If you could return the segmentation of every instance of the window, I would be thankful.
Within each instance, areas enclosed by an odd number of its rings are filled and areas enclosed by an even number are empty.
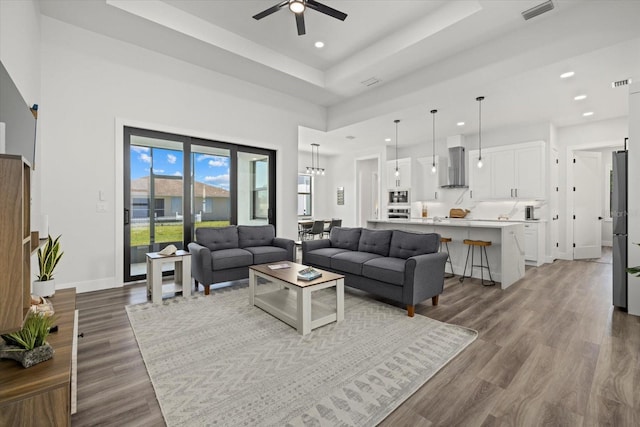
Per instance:
[[[252,182],[252,219],[268,219],[269,193],[267,184],[268,174],[268,159],[253,160],[251,164]]]
[[[312,176],[304,174],[298,174],[298,216],[310,216],[313,214],[312,209]]]

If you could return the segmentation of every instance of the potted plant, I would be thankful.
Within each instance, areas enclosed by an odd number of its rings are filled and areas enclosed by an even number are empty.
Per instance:
[[[38,296],[45,297],[53,296],[55,293],[55,281],[53,275],[54,270],[58,264],[64,253],[60,249],[60,234],[55,240],[49,235],[46,242],[42,247],[38,248],[38,262],[40,274],[37,276],[37,280],[33,282],[33,293]]]
[[[53,348],[45,341],[55,321],[53,316],[49,316],[42,313],[37,313],[30,310],[21,330],[12,333],[1,335],[5,343],[0,343],[0,358],[6,358],[18,361],[26,368],[47,360],[52,358],[54,353]]]

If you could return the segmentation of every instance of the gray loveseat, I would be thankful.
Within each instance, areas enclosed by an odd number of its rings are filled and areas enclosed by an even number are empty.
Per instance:
[[[249,265],[269,263],[281,261],[294,261],[294,241],[290,239],[279,238],[275,237],[275,228],[271,225],[250,226],[244,225],[215,228],[202,227],[196,229],[196,242],[188,243],[188,249],[192,256],[192,275],[195,279],[196,291],[200,282],[204,287],[205,295],[209,295],[211,284],[221,282],[249,278]]]
[[[374,230],[359,228],[334,227],[331,231],[329,239],[302,241],[302,263],[345,275],[345,284],[395,301],[405,305],[409,316],[413,317],[416,304],[428,298],[432,298],[432,304],[437,306],[439,294],[443,292],[445,268],[447,254],[439,251],[440,235],[436,233],[421,234],[395,230]]]

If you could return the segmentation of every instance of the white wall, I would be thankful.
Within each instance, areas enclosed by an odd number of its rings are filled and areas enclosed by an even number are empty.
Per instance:
[[[638,186],[640,179],[640,83],[636,82],[630,87],[629,119],[628,175],[628,266],[636,266],[640,265],[640,246],[636,245],[640,242],[640,200]],[[640,278],[630,275],[628,279],[628,313],[640,316]]]
[[[40,32],[40,10],[38,1],[30,0],[20,1],[0,1],[0,59],[7,70],[27,105],[40,104],[41,87]],[[32,230],[38,230],[40,222],[40,187],[41,175],[38,167],[40,162],[40,137],[41,132],[39,124],[36,134],[36,144],[35,169],[32,176],[32,197],[31,216]],[[46,108],[40,105],[40,115],[47,114]],[[32,266],[35,274],[38,270],[36,266]]]
[[[122,142],[121,125],[126,124],[277,150],[277,235],[293,238],[297,236],[296,215],[297,129],[298,124],[316,128],[324,126],[325,109],[295,99],[134,46],[42,16],[42,104],[48,113],[42,117],[41,125],[43,162],[42,204],[53,234],[61,234],[65,255],[56,278],[63,287],[76,286],[81,291],[118,286],[122,283]],[[96,213],[99,190],[106,194],[107,213]]]

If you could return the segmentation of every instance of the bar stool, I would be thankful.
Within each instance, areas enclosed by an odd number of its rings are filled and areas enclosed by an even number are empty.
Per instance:
[[[441,237],[440,242],[440,249],[442,252],[442,244],[444,243],[446,250],[448,256],[445,265],[446,266],[447,261],[449,264],[451,269],[451,273],[450,274],[445,272],[445,274],[444,278],[451,278],[455,276],[448,246],[448,242],[452,242],[452,239],[448,237]]]
[[[468,246],[468,250],[467,257],[465,263],[465,267],[462,275],[459,280],[461,283],[465,280],[463,279],[472,277],[473,267],[481,267],[481,281],[482,285],[487,286],[496,285],[495,281],[493,281],[490,270],[486,249],[486,247],[492,245],[492,241],[484,241],[478,240],[464,239],[463,243]],[[481,265],[474,265],[474,259],[475,247],[480,247],[480,257]],[[470,275],[466,277],[466,269],[469,258],[469,254],[471,251],[471,268]],[[489,283],[485,284],[483,272],[484,269],[487,269],[489,274]],[[486,262],[486,266],[483,264],[482,253],[484,252]]]

